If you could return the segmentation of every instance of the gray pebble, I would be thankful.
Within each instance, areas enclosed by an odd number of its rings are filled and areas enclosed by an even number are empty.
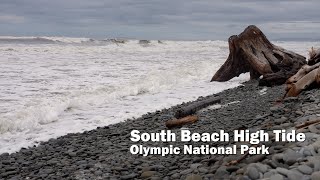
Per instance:
[[[289,149],[284,153],[283,157],[283,161],[284,160],[286,164],[291,165],[293,165],[298,159],[303,157],[303,155],[294,151],[290,149]]]
[[[196,169],[203,164],[199,163],[194,163],[196,164],[192,164],[191,163],[190,168],[194,170],[195,169]]]
[[[279,174],[274,174],[276,175],[272,175],[270,178],[270,180],[284,180],[283,176]]]
[[[313,165],[314,171],[320,171],[320,156],[309,156],[308,159],[308,161],[312,163]]]
[[[193,172],[193,169],[187,169],[182,171],[181,170],[180,174],[183,175],[189,174]]]
[[[187,176],[186,179],[187,180],[202,180],[202,177],[200,175],[196,174],[191,174]]]
[[[273,174],[274,175],[279,173],[275,170],[273,169],[269,171],[263,174],[265,175],[262,177],[266,178],[270,178]]]
[[[201,167],[202,168],[198,168],[198,170],[200,173],[204,173],[205,174],[209,172],[209,170],[205,168]]]
[[[146,171],[141,174],[141,178],[147,178],[152,176],[156,174],[158,172],[154,171]]]
[[[313,171],[312,168],[306,165],[300,165],[299,167],[298,165],[298,170],[304,174],[310,175]]]
[[[237,166],[229,166],[225,169],[229,172],[233,172],[238,170],[240,168]]]
[[[287,175],[289,172],[289,170],[284,168],[278,167],[276,169],[279,174],[283,174],[283,175],[287,176]]]
[[[102,171],[98,170],[93,173],[97,176],[100,176],[104,173]]]
[[[126,175],[121,177],[122,180],[125,180],[132,179],[138,176],[137,174],[133,173],[132,174]]]
[[[260,177],[259,172],[256,168],[251,166],[252,167],[248,167],[245,173],[245,175],[246,175],[252,179],[258,179]]]
[[[320,171],[316,171],[318,172],[313,172],[311,176],[311,180],[319,180],[320,178]]]
[[[290,171],[287,176],[289,180],[301,180],[303,176],[302,174],[294,171]]]
[[[282,117],[274,120],[277,125],[278,123],[278,125],[283,123],[287,121],[289,119],[285,117]]]
[[[225,166],[222,166],[218,168],[215,173],[215,176],[220,177],[222,177],[226,175],[229,175],[229,172],[227,171]]]
[[[180,178],[180,174],[178,173],[174,173],[176,174],[172,174],[171,177],[173,179],[175,179]]]
[[[267,172],[268,168],[268,166],[264,164],[260,163],[254,163],[256,164],[252,164],[257,168],[258,171],[263,173]]]

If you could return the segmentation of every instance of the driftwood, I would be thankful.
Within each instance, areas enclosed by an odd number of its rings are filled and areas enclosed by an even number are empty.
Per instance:
[[[165,123],[166,127],[171,128],[181,126],[187,124],[193,123],[197,121],[198,119],[198,117],[193,115],[189,116],[187,116],[180,119],[174,119],[170,120]]]
[[[197,111],[206,107],[214,104],[219,103],[221,102],[221,98],[214,96],[213,97],[207,98],[206,98],[203,100],[196,102],[193,103],[185,107],[183,107],[177,110],[175,114],[175,118],[179,118],[178,119],[186,116],[194,114]]]
[[[249,154],[250,150],[247,150],[245,154],[238,159],[237,160],[233,160],[227,163],[226,166],[230,166],[235,165],[239,163],[247,157],[249,156]],[[250,147],[258,147],[258,145],[253,145]]]
[[[319,63],[320,57],[320,50],[316,50],[312,48],[310,52],[309,53],[310,58],[308,61],[308,65],[304,65],[296,74],[289,78],[286,82],[287,87],[286,88],[286,93],[285,97],[293,97],[297,96],[304,90],[311,89],[309,88],[319,87],[320,83],[320,61]]]
[[[258,84],[268,86],[277,85],[285,83],[288,78],[296,73],[303,65],[307,63],[305,57],[272,44],[266,37],[258,27],[251,25],[246,28],[241,34],[231,36],[228,41],[229,43],[229,55],[226,61],[210,80],[213,81],[227,81],[243,73],[250,72],[250,79],[258,79],[262,75],[263,77]]]
[[[309,55],[310,57],[308,61],[308,65],[313,65],[319,62],[320,62],[320,49],[314,49],[313,46],[309,52]]]
[[[296,129],[301,129],[307,127],[311,125],[320,123],[320,119],[316,119],[318,120],[308,121],[307,121],[301,124],[295,126]]]
[[[315,83],[320,81],[319,76],[320,70],[318,67],[317,69],[313,69],[313,70],[302,77],[297,82],[293,83],[288,83],[286,89],[287,90],[286,97],[293,97],[297,96],[304,90],[308,89],[312,85]]]

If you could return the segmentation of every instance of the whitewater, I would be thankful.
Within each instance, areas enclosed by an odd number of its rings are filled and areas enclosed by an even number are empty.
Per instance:
[[[81,132],[104,126],[140,116],[146,113],[169,107],[187,101],[195,100],[200,96],[210,95],[226,89],[238,86],[243,82],[249,79],[249,75],[245,74],[226,82],[209,82],[212,76],[228,57],[228,43],[224,41],[150,41],[150,43],[141,43],[137,40],[127,40],[124,44],[108,40],[97,40],[85,38],[47,37],[6,37],[0,37],[0,62],[1,66],[0,75],[0,153],[17,151],[22,147],[26,147],[36,145],[43,141],[71,133]],[[310,42],[273,42],[278,45],[306,56],[308,49],[312,46],[318,47],[320,43]]]

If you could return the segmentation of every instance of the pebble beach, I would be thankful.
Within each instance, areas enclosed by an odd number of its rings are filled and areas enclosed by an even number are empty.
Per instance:
[[[130,141],[130,131],[135,130],[151,133],[166,130],[165,122],[173,118],[176,110],[194,102],[186,102],[170,108],[148,113],[136,119],[129,119],[123,122],[80,133],[74,133],[44,142],[36,147],[24,148],[14,154],[4,153],[0,155],[0,179],[155,179],[185,179],[189,180],[212,179],[269,179],[273,180],[280,179],[310,179],[315,180],[320,179],[320,124],[315,124],[296,130],[306,135],[306,140],[302,142],[273,142],[272,140],[262,143],[269,147],[269,155],[248,155],[237,163],[230,165],[231,161],[240,159],[243,155],[239,154],[231,155],[169,155],[165,156],[157,155],[144,156],[131,154],[129,150],[130,146],[137,143]],[[263,130],[267,132],[277,129],[283,129],[292,130],[297,125],[320,118],[320,92],[316,89],[304,92],[298,98],[288,98],[281,102],[277,101],[285,94],[284,86],[276,86],[271,88],[259,87],[257,81],[249,81],[238,87],[221,92],[211,96],[218,96],[222,99],[221,103],[201,110],[195,114],[200,118],[196,123],[185,125],[181,127],[194,132],[216,132],[222,129],[228,132],[238,129]],[[143,142],[143,146],[183,146],[186,142]],[[234,145],[230,142],[219,142],[211,143],[210,146],[223,146]],[[181,128],[174,128],[171,132],[179,132]],[[189,142],[196,146],[202,144],[197,142]],[[199,97],[198,101],[206,97]]]

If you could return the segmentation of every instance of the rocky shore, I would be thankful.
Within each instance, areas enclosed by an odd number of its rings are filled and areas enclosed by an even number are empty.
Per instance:
[[[175,110],[180,107],[185,106],[193,102],[188,102],[171,108],[146,114],[139,118],[81,133],[71,134],[44,142],[37,147],[22,149],[18,153],[0,155],[0,179],[185,179],[189,180],[212,179],[269,179],[273,180],[290,179],[295,180],[310,179],[315,180],[320,179],[320,124],[315,124],[296,130],[305,133],[307,139],[303,142],[278,142],[270,141],[262,143],[270,147],[268,155],[249,155],[240,162],[230,165],[231,161],[239,159],[244,156],[240,154],[232,155],[183,155],[185,154],[163,156],[159,155],[151,155],[144,157],[140,155],[132,155],[129,151],[130,146],[137,143],[130,141],[130,131],[136,129],[142,132],[157,132],[166,129],[164,122],[173,118]],[[193,124],[185,125],[190,131],[201,133],[206,132],[216,132],[223,129],[228,132],[238,129],[263,130],[270,132],[275,129],[294,129],[296,125],[320,118],[320,90],[313,90],[302,93],[298,98],[290,98],[280,103],[275,102],[284,95],[284,86],[278,86],[270,88],[259,87],[255,81],[250,81],[239,87],[224,91],[218,94],[222,99],[221,104],[207,108],[198,112],[199,121]],[[186,142],[153,142],[139,143],[147,146],[183,146]],[[210,146],[226,146],[235,143],[229,142],[210,143]],[[181,129],[177,128],[171,131],[178,133]],[[200,145],[201,143],[192,142],[193,145]]]

